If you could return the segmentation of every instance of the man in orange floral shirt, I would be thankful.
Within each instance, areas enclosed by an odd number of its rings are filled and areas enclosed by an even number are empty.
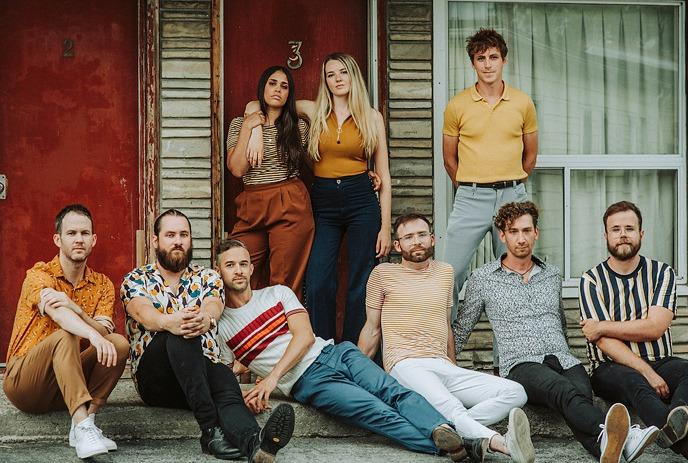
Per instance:
[[[93,271],[86,265],[87,259],[96,243],[91,214],[84,206],[77,204],[64,207],[56,217],[56,232],[52,238],[59,249],[58,255],[48,263],[39,262],[28,271],[22,287],[8,352],[6,375],[3,385],[7,398],[20,410],[30,413],[40,413],[67,408],[73,420],[69,436],[70,445],[76,447],[77,457],[85,458],[117,449],[116,443],[104,436],[94,422],[95,413],[106,401],[121,375],[127,361],[128,343],[124,336],[114,333],[113,315],[114,289],[112,282],[104,275]],[[80,350],[80,338],[88,340],[90,344],[84,351]]]

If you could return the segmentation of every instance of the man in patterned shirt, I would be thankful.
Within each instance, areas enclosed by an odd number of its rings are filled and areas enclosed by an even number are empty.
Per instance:
[[[175,408],[191,408],[202,432],[201,450],[220,459],[234,459],[244,454],[252,463],[273,463],[277,451],[289,442],[294,428],[294,409],[286,404],[277,407],[262,430],[245,404],[237,380],[221,355],[217,339],[217,320],[224,310],[224,291],[221,278],[215,271],[192,264],[192,239],[189,219],[181,212],[170,208],[155,220],[153,242],[158,262],[135,269],[125,277],[121,290],[121,297],[127,313],[127,330],[130,340],[131,363],[132,375],[141,398],[147,405]]]
[[[95,414],[105,402],[122,374],[126,363],[128,344],[122,335],[114,333],[114,286],[108,277],[87,267],[87,260],[97,241],[90,212],[82,204],[65,206],[58,214],[55,221],[56,231],[52,239],[59,250],[58,255],[48,263],[40,262],[27,272],[22,288],[8,351],[7,368],[3,385],[7,398],[23,412],[36,413],[67,409],[72,417],[68,443],[75,448],[78,458],[86,458],[118,449],[115,442],[103,436],[102,432],[95,424]],[[89,341],[89,347],[82,351],[79,344],[82,339]]]
[[[645,424],[662,428],[657,441],[660,446],[688,456],[688,360],[673,357],[670,327],[676,315],[676,279],[673,269],[667,264],[639,255],[643,234],[641,212],[634,203],[622,201],[608,207],[603,217],[603,221],[609,258],[582,274],[580,282],[580,309],[582,330],[587,340],[587,350],[592,369],[591,380],[594,392],[607,399],[621,400],[634,408]]]
[[[366,296],[367,319],[359,339],[359,346],[364,353],[373,357],[382,342],[384,368],[402,385],[421,394],[446,418],[452,422],[461,436],[475,440],[478,445],[466,446],[471,459],[481,461],[486,451],[495,451],[508,455],[516,463],[530,463],[535,460],[527,417],[520,408],[528,399],[522,386],[512,381],[459,367],[455,364],[454,339],[451,333],[450,318],[454,285],[453,271],[451,265],[432,259],[434,239],[429,222],[424,216],[412,213],[400,216],[394,223],[394,247],[401,255],[401,263],[383,263],[374,268],[367,283]],[[487,427],[509,416],[509,430],[505,437]]]
[[[652,426],[643,430],[636,427],[630,428],[630,417],[624,405],[615,403],[606,414],[593,404],[590,381],[584,368],[570,352],[565,334],[566,325],[561,298],[561,276],[558,268],[542,261],[532,254],[539,232],[537,225],[539,213],[534,203],[528,201],[520,203],[508,203],[500,208],[494,220],[494,225],[500,232],[500,240],[506,244],[506,253],[496,260],[474,271],[468,281],[464,303],[454,324],[456,353],[457,358],[484,310],[491,323],[500,355],[499,374],[523,385],[528,395],[529,403],[546,406],[560,413],[576,438],[590,454],[599,458],[602,463],[619,462],[622,454],[629,462],[637,458],[656,436],[658,429]]]
[[[308,314],[291,290],[287,286],[277,285],[253,291],[249,283],[253,268],[249,251],[240,240],[223,240],[216,247],[217,260],[227,293],[227,306],[220,320],[218,329],[223,348],[228,347],[240,363],[263,378],[245,397],[247,404],[257,413],[269,408],[269,397],[276,388],[285,395],[341,418],[353,424],[387,437],[411,450],[427,453],[447,452],[454,462],[466,457],[461,437],[451,428],[446,420],[421,396],[401,386],[364,355],[350,342],[335,343],[315,336],[311,327]]]

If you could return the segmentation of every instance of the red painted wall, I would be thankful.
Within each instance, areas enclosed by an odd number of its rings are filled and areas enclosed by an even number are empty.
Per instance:
[[[91,267],[108,275],[114,282],[117,294],[122,276],[135,265],[135,231],[139,226],[138,105],[137,0],[23,0],[4,4],[0,21],[0,173],[8,176],[7,199],[0,202],[0,362],[4,362],[18,297],[26,269],[39,260],[48,261],[58,252],[52,241],[54,217],[62,206],[76,202],[84,203],[93,213],[98,242],[88,263]],[[64,39],[73,40],[74,57],[64,57]],[[122,329],[123,312],[118,301],[116,305],[118,328]]]

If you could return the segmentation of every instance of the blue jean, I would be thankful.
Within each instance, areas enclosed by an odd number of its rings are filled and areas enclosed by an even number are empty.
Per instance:
[[[402,386],[367,357],[355,346],[347,341],[337,345],[328,345],[293,386],[291,393],[296,400],[343,419],[347,422],[391,439],[411,450],[426,453],[437,454],[438,450],[431,437],[433,431],[437,426],[450,423],[420,395]]]
[[[306,303],[314,333],[324,339],[336,339],[337,262],[342,238],[346,233],[348,258],[348,287],[342,340],[356,344],[361,330],[366,321],[365,304],[365,291],[368,278],[376,263],[375,246],[381,226],[380,206],[367,173],[334,179],[315,177],[311,192],[311,198],[315,222],[315,235],[306,272]]]

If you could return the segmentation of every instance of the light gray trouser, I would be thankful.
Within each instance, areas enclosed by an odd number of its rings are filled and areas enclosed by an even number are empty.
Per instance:
[[[511,202],[521,202],[527,199],[526,186],[522,183],[515,186],[501,189],[484,188],[460,185],[456,193],[453,208],[448,221],[447,238],[443,260],[453,266],[455,282],[454,300],[451,317],[452,322],[456,319],[458,307],[458,295],[467,277],[470,263],[478,246],[488,231],[492,231],[492,247],[496,256],[501,256],[506,250],[506,246],[499,240],[499,232],[493,225],[493,218],[503,204]]]

